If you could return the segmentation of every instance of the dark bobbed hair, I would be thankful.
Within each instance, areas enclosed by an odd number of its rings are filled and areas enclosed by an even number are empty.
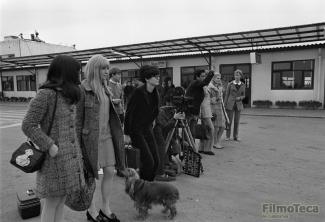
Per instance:
[[[199,77],[200,77],[201,74],[205,72],[205,70],[203,69],[197,69],[199,70],[195,70],[194,75],[194,80],[195,80]]]
[[[146,81],[145,80],[155,76],[158,75],[159,75],[159,71],[158,67],[149,65],[145,65],[141,67],[139,71],[140,77],[140,81],[143,81],[141,82],[146,83]]]
[[[80,98],[80,90],[78,85],[80,84],[79,78],[79,74],[81,66],[79,62],[71,56],[63,55],[59,55],[53,59],[48,70],[46,82],[39,88],[41,89],[48,88],[56,90],[62,90],[62,95],[67,99],[70,104],[73,104],[78,102]]]

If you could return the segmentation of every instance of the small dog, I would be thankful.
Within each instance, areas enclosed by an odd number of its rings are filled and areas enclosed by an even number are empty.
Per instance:
[[[131,198],[135,203],[135,207],[139,213],[139,217],[144,220],[148,215],[148,210],[152,208],[152,204],[160,204],[164,206],[163,214],[170,212],[168,216],[169,219],[173,219],[176,216],[177,212],[175,204],[179,198],[179,193],[178,189],[174,186],[167,183],[151,182],[140,179],[140,178],[136,170],[132,168],[127,168],[125,172],[125,178],[126,176],[125,185],[125,191]]]

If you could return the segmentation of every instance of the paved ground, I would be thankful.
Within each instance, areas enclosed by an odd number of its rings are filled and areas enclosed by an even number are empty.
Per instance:
[[[180,189],[181,199],[177,205],[179,213],[174,221],[185,222],[189,221],[218,222],[232,221],[237,222],[249,222],[274,221],[262,216],[262,203],[273,203],[281,205],[298,203],[314,205],[318,205],[320,212],[316,214],[297,213],[287,214],[290,218],[282,218],[281,221],[300,222],[325,222],[325,177],[324,173],[325,159],[325,126],[324,109],[318,112],[308,111],[277,110],[247,109],[242,116],[240,128],[240,136],[243,140],[240,144],[233,141],[225,142],[226,148],[222,150],[215,150],[216,156],[203,156],[203,161],[205,172],[199,179],[186,175],[179,176],[173,184]],[[1,178],[0,187],[0,222],[22,221],[17,212],[15,192],[34,186],[35,174],[25,174],[11,166],[8,162],[12,152],[24,139],[19,126],[10,125],[20,122],[11,116],[12,120],[4,120],[8,114],[4,110],[11,110],[11,115],[27,108],[23,105],[9,105],[4,106],[0,104],[0,136],[1,142],[0,171]],[[115,178],[111,201],[111,208],[120,217],[121,221],[135,221],[136,212],[130,199],[124,192],[124,181],[120,178]],[[86,221],[84,212],[74,212],[66,210],[65,221],[73,222]],[[159,212],[161,208],[157,206],[153,208],[147,221],[166,221],[165,216]],[[100,207],[99,192],[96,192],[95,197]],[[34,222],[39,221],[40,216],[26,221]],[[300,118],[308,116],[318,118]],[[296,117],[280,117],[291,115]]]

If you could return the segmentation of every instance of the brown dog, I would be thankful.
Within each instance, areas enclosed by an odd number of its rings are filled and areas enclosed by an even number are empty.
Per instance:
[[[175,204],[179,198],[179,193],[178,189],[174,186],[170,184],[166,183],[155,182],[151,182],[140,179],[138,174],[135,169],[131,168],[127,168],[125,174],[126,178],[125,183],[125,190],[127,194],[131,197],[131,199],[135,201],[135,207],[138,211],[141,219],[145,219],[148,214],[148,210],[152,208],[152,204],[160,204],[164,206],[163,212],[166,213],[170,211],[168,218],[172,219],[176,216],[177,212]]]

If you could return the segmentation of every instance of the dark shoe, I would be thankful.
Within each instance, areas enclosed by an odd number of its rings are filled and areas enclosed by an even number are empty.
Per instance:
[[[205,151],[204,154],[209,155],[216,155],[211,151]]]
[[[199,150],[198,152],[202,154],[204,154],[206,152],[204,151]]]
[[[87,220],[93,222],[97,222],[97,220],[92,217],[88,211],[88,209],[86,213]]]
[[[174,177],[170,176],[166,174],[162,174],[164,175],[156,175],[154,180],[157,181],[163,181],[165,182],[174,181],[177,179]]]
[[[101,211],[100,209],[99,214],[96,219],[97,219],[98,222],[120,222],[120,221],[113,212],[110,216],[111,217],[109,217],[102,212],[102,209]]]
[[[241,139],[237,137],[238,138],[234,138],[234,141],[240,142],[241,140]]]

